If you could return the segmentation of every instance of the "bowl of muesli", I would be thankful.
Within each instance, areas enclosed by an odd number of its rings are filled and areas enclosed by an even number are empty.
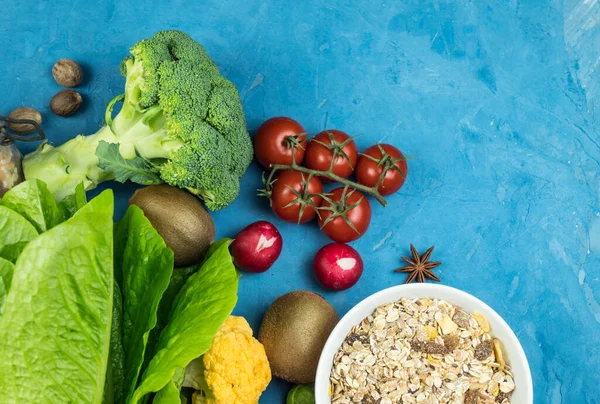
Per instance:
[[[333,330],[321,354],[316,376],[315,391],[317,404],[344,404],[348,403],[381,404],[404,403],[533,404],[533,385],[527,358],[515,334],[504,320],[490,307],[472,295],[450,287],[432,284],[408,284],[389,288],[368,297],[348,312]]]

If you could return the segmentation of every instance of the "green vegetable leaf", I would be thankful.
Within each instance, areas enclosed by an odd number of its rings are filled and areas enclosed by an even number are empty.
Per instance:
[[[156,347],[161,332],[166,327],[175,298],[189,277],[199,269],[199,265],[182,268],[174,268],[169,284],[163,295],[158,308],[156,325],[149,334],[144,361],[141,369],[141,373],[144,372],[153,356],[156,351]]]
[[[287,395],[286,404],[315,404],[314,384],[306,384],[304,385],[298,385],[291,389]]]
[[[104,392],[104,404],[119,404],[123,403],[124,395],[124,377],[125,357],[123,345],[123,330],[122,326],[123,318],[123,307],[122,296],[118,285],[113,282],[113,310],[111,330],[109,359]]]
[[[206,260],[220,247],[225,244],[229,245],[231,241],[227,239],[220,239],[212,244],[209,248],[200,264],[182,268],[174,268],[169,285],[165,291],[159,305],[157,316],[157,324],[149,335],[144,363],[142,367],[142,374],[145,370],[156,351],[156,347],[160,334],[168,323],[174,300],[189,277],[198,271]]]
[[[0,316],[3,311],[4,300],[10,289],[11,284],[14,271],[14,265],[10,261],[0,258]]]
[[[0,277],[5,285],[7,292],[10,288],[14,271],[14,264],[7,260],[0,258]]]
[[[20,184],[8,191],[2,198],[0,203],[18,213],[30,222],[36,229],[40,233],[44,232],[64,221],[66,218],[62,211],[58,208],[56,201],[48,189],[45,183],[39,180],[30,180]]]
[[[136,183],[144,185],[158,184],[163,182],[159,176],[157,168],[149,161],[138,155],[132,159],[128,160],[124,159],[120,152],[118,143],[109,143],[105,141],[100,141],[96,150],[96,155],[98,158],[98,166],[104,171],[113,173],[116,181],[123,183],[129,180]]]
[[[4,305],[4,301],[8,293],[8,289],[5,285],[1,277],[0,280],[0,316],[1,316],[3,309]]]
[[[8,260],[14,263],[25,247],[29,242],[37,237],[38,233],[33,225],[26,219],[11,209],[4,206],[0,206],[0,257]]]
[[[128,403],[137,403],[147,394],[159,391],[169,383],[178,369],[183,369],[193,360],[206,352],[218,330],[233,310],[237,300],[238,277],[228,248],[231,240],[219,244],[208,257],[200,269],[189,278],[175,299],[168,324],[161,334],[157,346],[157,352],[150,362],[142,377],[141,382]]]
[[[86,191],[83,183],[79,183],[75,188],[74,193],[65,197],[62,201],[58,203],[58,207],[62,212],[65,218],[71,217],[80,209],[87,203]]]
[[[152,401],[152,404],[181,404],[181,395],[180,390],[173,381],[168,381],[170,382],[157,393]]]
[[[185,369],[177,369],[175,372],[172,380],[156,394],[151,404],[181,404],[185,398],[181,394],[181,388],[185,374]]]
[[[160,301],[169,284],[174,264],[173,252],[168,248],[162,238],[153,227],[140,208],[135,205],[131,205],[126,214],[116,227],[115,263],[122,277],[123,309],[123,343],[125,354],[125,388],[128,398],[132,396],[137,384],[139,375],[143,363],[147,343],[150,332],[155,326],[157,321],[157,312]]]
[[[15,267],[11,288],[5,302],[5,309],[0,321],[0,382],[3,403],[85,403],[98,404],[102,402],[110,339],[113,291],[112,273],[113,269],[113,199],[112,192],[105,191],[78,212],[74,217],[44,233],[29,243],[22,253]]]

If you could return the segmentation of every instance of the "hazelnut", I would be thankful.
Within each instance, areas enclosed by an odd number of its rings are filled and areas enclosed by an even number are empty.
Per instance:
[[[9,118],[17,119],[22,120],[31,120],[41,124],[42,120],[41,114],[33,108],[27,107],[19,107],[14,110],[9,114]],[[15,133],[23,135],[32,133],[36,131],[35,127],[31,124],[23,123],[9,123],[8,128]]]
[[[58,115],[66,117],[71,115],[75,113],[79,108],[82,102],[82,98],[80,94],[73,90],[62,90],[53,96],[50,103],[50,107],[53,112]]]
[[[74,61],[70,59],[64,58],[57,61],[53,67],[52,72],[53,76],[57,83],[65,87],[74,87],[80,84],[82,80],[82,71],[80,66]]]

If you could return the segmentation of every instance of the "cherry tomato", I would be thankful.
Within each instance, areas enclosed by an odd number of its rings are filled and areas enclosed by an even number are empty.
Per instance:
[[[293,170],[286,170],[279,173],[272,187],[271,196],[271,207],[275,214],[280,218],[291,223],[303,223],[312,220],[317,214],[316,208],[321,202],[322,197],[319,194],[323,192],[323,187],[319,178],[312,176],[309,181],[309,175]]]
[[[369,187],[374,187],[381,176],[385,171],[385,177],[378,187],[378,192],[383,196],[388,196],[398,191],[404,183],[408,172],[408,167],[404,155],[394,146],[387,144],[378,144],[370,147],[363,152],[358,161],[355,174],[359,183]]]
[[[312,169],[322,171],[328,171],[331,167],[333,173],[343,178],[349,177],[352,173],[357,164],[358,156],[357,146],[352,138],[344,132],[333,129],[320,132],[309,143],[306,153],[306,166]],[[323,177],[323,181],[331,182],[332,181]]]
[[[323,233],[331,239],[335,241],[344,243],[353,241],[361,237],[367,230],[370,223],[372,213],[370,204],[366,197],[361,193],[353,189],[336,188],[327,195],[323,200],[321,204],[319,224]],[[348,225],[348,220],[352,225]]]
[[[307,144],[307,137],[303,127],[296,121],[290,118],[284,117],[274,117],[264,122],[258,129],[254,142],[255,152],[258,162],[266,168],[269,168],[271,164],[292,164],[292,153],[297,164],[301,164],[303,161]]]

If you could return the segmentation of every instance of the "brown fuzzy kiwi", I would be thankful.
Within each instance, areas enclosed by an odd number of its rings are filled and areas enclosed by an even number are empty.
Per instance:
[[[322,297],[310,291],[299,290],[285,294],[274,301],[266,312],[261,325],[258,338],[265,348],[273,374],[280,378],[293,383],[301,384],[314,382],[318,363],[321,352],[331,332],[339,320],[338,315],[330,304]]]
[[[215,238],[215,228],[213,220],[198,198],[181,189],[164,184],[159,185],[153,185],[137,190],[131,198],[128,204],[134,204],[141,208],[146,216],[174,253],[175,266],[180,267],[192,265],[200,262],[204,254]]]

